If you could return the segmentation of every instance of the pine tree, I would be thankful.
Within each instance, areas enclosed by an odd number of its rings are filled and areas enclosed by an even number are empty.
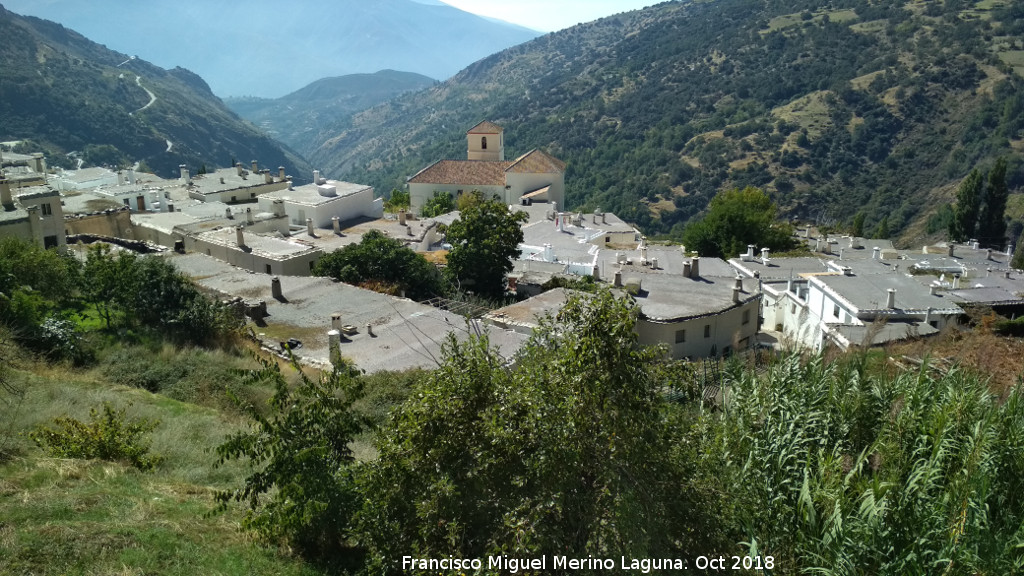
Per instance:
[[[975,169],[962,182],[957,193],[957,202],[954,208],[953,219],[950,224],[949,231],[950,240],[960,242],[969,240],[974,234],[976,230],[982,187],[982,178],[979,170]]]
[[[1002,249],[1006,240],[1006,233],[1005,210],[1008,197],[1008,189],[1006,181],[1007,162],[1005,158],[999,158],[989,175],[984,204],[979,222],[978,237],[984,245],[998,249]]]

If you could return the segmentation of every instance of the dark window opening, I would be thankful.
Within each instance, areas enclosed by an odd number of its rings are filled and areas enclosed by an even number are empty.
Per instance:
[[[487,139],[486,137],[482,137],[481,140],[481,148],[484,150],[488,149],[487,148]]]
[[[677,330],[675,334],[675,343],[684,343],[686,340],[686,329],[682,330]]]
[[[58,238],[56,235],[44,236],[44,248],[48,249],[51,248],[56,248],[58,245]]]
[[[706,338],[710,338],[711,334],[711,326],[712,325],[708,324],[704,326],[704,337]]]
[[[266,264],[265,266],[265,270],[267,274],[272,274],[272,268],[270,264]]]

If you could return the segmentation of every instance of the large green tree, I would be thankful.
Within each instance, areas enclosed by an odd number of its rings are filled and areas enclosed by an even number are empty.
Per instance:
[[[1007,227],[1005,217],[1005,210],[1009,192],[1006,179],[1007,167],[1007,161],[1005,157],[1000,157],[989,173],[987,189],[985,195],[985,201],[981,211],[977,233],[977,237],[983,245],[1001,249],[1005,246]]]
[[[503,293],[505,275],[513,269],[513,260],[520,255],[519,245],[524,238],[521,226],[528,218],[525,212],[511,211],[507,205],[496,199],[485,200],[481,197],[476,201],[467,203],[459,218],[448,227],[446,234],[447,240],[452,246],[447,259],[447,272],[450,278],[458,282],[464,290],[472,290],[485,296],[496,297]]]
[[[958,189],[956,204],[953,211],[953,218],[949,226],[949,232],[950,240],[957,242],[964,242],[974,237],[977,226],[983,183],[981,174],[978,169],[974,169],[961,183]]]
[[[450,193],[442,191],[435,191],[432,198],[428,199],[421,210],[421,215],[428,218],[442,215],[456,210],[456,205]]]
[[[703,256],[734,257],[745,251],[748,245],[769,248],[776,251],[792,249],[791,227],[775,222],[777,208],[765,192],[753,187],[720,191],[712,200],[705,216],[686,227],[683,236],[685,247]]]
[[[390,237],[377,230],[370,230],[359,243],[346,246],[322,257],[313,268],[314,275],[331,277],[347,283],[368,285],[386,293],[398,294],[403,291],[412,299],[424,299],[443,294],[447,291],[441,274],[436,267],[398,240]]]
[[[658,389],[666,368],[658,362],[659,351],[638,346],[634,305],[605,291],[570,301],[555,319],[547,322],[511,365],[487,345],[487,338],[447,343],[444,363],[396,414],[379,444],[380,455],[362,481],[366,502],[359,518],[364,537],[381,566],[408,553],[420,557],[483,557],[489,554],[532,557],[554,553],[580,557],[663,556],[688,550],[712,550],[713,544],[704,539],[717,521],[715,514],[700,514],[695,503],[699,495],[676,464],[694,459],[677,457],[688,445],[675,435],[682,429]]]

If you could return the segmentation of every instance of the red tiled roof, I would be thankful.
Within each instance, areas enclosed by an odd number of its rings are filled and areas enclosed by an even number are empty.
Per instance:
[[[564,173],[566,166],[564,162],[545,153],[539,150],[535,149],[515,159],[507,169],[508,172],[519,173],[542,173],[546,174],[555,173]]]
[[[483,121],[469,130],[467,134],[499,134],[503,132],[503,128],[489,121]]]
[[[425,183],[429,184],[478,186],[505,186],[505,171],[511,163],[503,161],[468,161],[442,160],[422,170],[410,179],[408,183]]]

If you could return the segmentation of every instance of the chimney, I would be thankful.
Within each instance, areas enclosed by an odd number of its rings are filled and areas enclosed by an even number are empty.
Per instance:
[[[252,173],[255,174],[259,173],[258,163],[256,159],[251,161]]]
[[[763,265],[768,266],[769,262],[770,249],[766,247],[761,249],[761,257]]]
[[[827,254],[831,254],[831,244],[826,236],[823,240],[822,253]]]
[[[651,268],[655,270],[659,269],[659,263],[657,258],[653,258],[651,261]]]
[[[225,218],[229,219],[233,219],[233,215],[230,206],[229,206],[225,208]]]
[[[743,289],[743,277],[738,275],[734,280],[734,290],[737,290],[742,291]]]
[[[333,330],[341,330],[343,325],[342,322],[342,315],[339,313],[333,313],[331,317],[331,326]]]
[[[246,210],[246,221],[247,225],[251,225],[250,226],[254,224],[254,218],[253,214],[252,209],[251,207],[247,207]]]
[[[689,279],[692,275],[692,267],[691,262],[687,261],[683,263],[683,276]]]
[[[838,256],[838,258],[841,262],[843,260],[844,250],[845,249],[840,248]]]
[[[880,254],[881,250],[880,247],[874,247],[873,250],[872,259],[876,260],[880,259]]]
[[[286,213],[283,199],[278,198],[273,200],[272,204],[273,208],[273,214],[277,217],[284,217]]]
[[[279,300],[283,298],[283,293],[279,277],[273,276],[271,284],[272,297]]]
[[[244,226],[238,226],[235,228],[236,232],[236,243],[239,248],[244,248],[246,247],[244,239]]]
[[[742,256],[741,260],[745,262],[750,262],[755,259],[754,252],[756,247],[752,244],[747,246],[747,252]]]
[[[595,264],[592,269],[592,271],[591,275],[594,280],[600,280],[600,270],[599,266]]]
[[[953,279],[952,288],[955,290],[959,290],[960,278],[961,277],[959,273],[957,273],[953,275]]]
[[[1010,279],[1011,277],[1011,272],[1010,270],[1006,270],[1004,273],[1004,277],[1007,279]]]
[[[128,174],[127,178],[128,184],[133,185],[136,183],[135,173],[134,171],[134,167],[130,167],[129,169],[128,167]]]
[[[699,256],[694,256],[691,260],[691,278],[695,279],[700,278],[699,267]]]
[[[263,170],[264,178],[264,182],[267,184],[271,184],[275,181],[269,169],[265,169]]]
[[[125,177],[123,171],[119,170],[118,170],[117,174],[118,182],[118,186],[123,186],[125,183]]]
[[[285,167],[281,166],[280,166],[278,170],[278,176],[281,181],[285,180],[286,176],[285,171]]]
[[[311,218],[307,218],[306,220],[307,234],[312,237],[315,236],[313,222]]]
[[[931,320],[932,307],[927,307],[926,312],[924,320],[925,324],[930,324]]]
[[[990,277],[991,275],[992,269],[990,266],[986,268],[986,277]]]
[[[955,247],[954,243],[950,242],[948,245],[948,248],[947,253],[948,257],[954,257],[954,253]]]
[[[332,222],[333,232],[337,235],[341,234],[340,224],[340,220],[338,216],[332,216]]]
[[[313,184],[315,185],[319,185],[320,183],[320,171],[318,170],[314,170],[313,173]]]
[[[544,262],[554,262],[554,256],[552,246],[549,242],[543,245],[544,251]]]
[[[602,212],[601,216],[602,220],[602,224],[607,224],[606,218],[606,214]]]
[[[398,219],[400,225],[405,226],[406,224],[406,220],[407,216],[404,208],[399,210]]]
[[[616,270],[614,274],[613,285],[614,288],[622,288],[622,274],[621,270]]]
[[[187,183],[189,179],[189,171],[186,164],[180,164],[179,166],[180,178],[183,183]]]
[[[742,290],[738,288],[734,288],[732,292],[732,301],[737,304],[740,303]]]
[[[979,247],[979,243],[977,239],[971,239],[970,242],[970,247],[973,249],[978,249]]]
[[[11,190],[10,183],[3,174],[0,174],[0,202],[5,210],[9,211],[14,209],[13,197]]]
[[[172,214],[175,210],[175,209],[173,201],[169,200],[166,202],[167,206],[167,211]]]
[[[992,251],[991,249],[987,249],[986,261],[987,260],[992,260]]]
[[[856,246],[855,245],[855,237],[850,235],[849,239],[848,248],[853,250]]]
[[[887,293],[886,308],[889,309],[895,309],[895,301],[896,289],[891,288],[887,289]]]
[[[565,232],[565,221],[566,215],[563,213],[559,213],[556,218],[558,224],[558,228],[559,232]]]
[[[329,349],[329,357],[332,365],[337,366],[341,363],[340,342],[341,332],[337,329],[333,329],[328,331]]]
[[[929,294],[933,296],[937,295],[937,286],[933,285],[932,284],[929,288]]]
[[[236,172],[238,176],[242,176],[243,172],[243,170],[242,163],[238,162],[237,162],[235,166],[236,168]]]
[[[220,184],[224,184],[225,182],[224,177],[220,177],[219,180]]]
[[[372,325],[371,323],[367,323],[366,326],[366,331],[369,336],[373,337],[375,336],[373,332]]]

